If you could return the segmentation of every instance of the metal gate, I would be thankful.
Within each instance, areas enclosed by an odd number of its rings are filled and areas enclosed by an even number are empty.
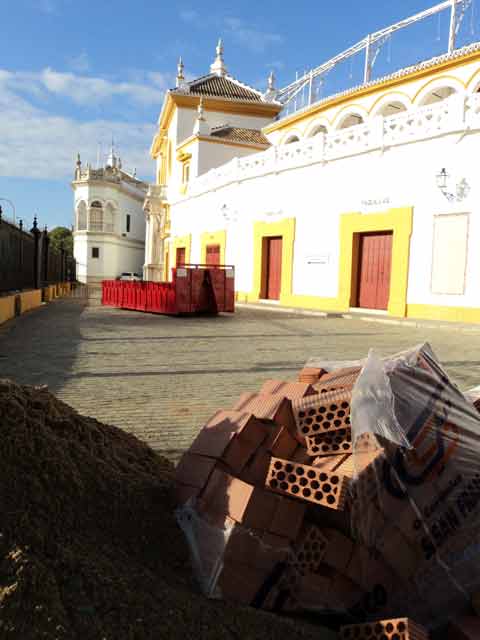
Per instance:
[[[359,251],[358,290],[358,306],[364,308],[386,310],[388,306],[390,286],[392,243],[392,232],[362,234],[360,238]]]

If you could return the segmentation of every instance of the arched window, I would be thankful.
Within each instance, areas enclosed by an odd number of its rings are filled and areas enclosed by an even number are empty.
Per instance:
[[[89,218],[89,231],[94,231],[99,232],[103,231],[103,208],[101,202],[97,201],[93,201],[90,207]]]
[[[396,115],[407,110],[407,107],[401,101],[394,100],[382,106],[376,114],[378,116],[388,117]]]
[[[81,201],[78,205],[77,210],[77,231],[83,231],[87,229],[87,208],[85,202]]]
[[[355,113],[347,116],[343,119],[338,127],[339,130],[344,129],[364,123],[364,121],[361,115]]]
[[[107,203],[105,208],[104,227],[104,231],[111,233],[115,232],[115,206],[111,203]]]
[[[299,137],[295,135],[291,135],[293,136],[289,136],[285,142],[285,144],[290,144],[294,143],[299,142]]]
[[[434,90],[429,93],[421,100],[420,105],[423,106],[434,104],[442,101],[446,99],[452,95],[456,93],[456,89],[450,86],[443,86],[445,87],[440,87]]]
[[[308,137],[313,137],[318,135],[319,134],[327,134],[328,132],[326,126],[322,125],[317,125],[309,132]]]

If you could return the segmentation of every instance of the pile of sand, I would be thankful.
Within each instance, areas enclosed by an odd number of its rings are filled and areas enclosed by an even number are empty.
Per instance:
[[[208,601],[195,591],[183,535],[178,529],[173,516],[172,465],[134,437],[117,428],[80,415],[42,388],[17,385],[7,380],[0,380],[0,638],[104,640],[178,638],[290,638],[331,638],[330,632],[250,609],[240,608],[221,602]]]

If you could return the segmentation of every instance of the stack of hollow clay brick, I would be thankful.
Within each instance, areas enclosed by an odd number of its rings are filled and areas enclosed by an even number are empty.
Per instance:
[[[300,382],[266,381],[258,393],[243,393],[231,410],[218,410],[205,425],[177,467],[177,496],[181,525],[186,534],[206,594],[273,611],[295,612],[305,610],[340,613],[350,622],[379,621],[371,629],[387,625],[378,638],[423,640],[426,636],[420,625],[397,616],[406,614],[425,624],[441,619],[438,604],[463,615],[465,593],[480,588],[479,564],[468,567],[480,530],[475,499],[480,479],[479,454],[474,445],[480,441],[480,419],[475,409],[450,382],[427,345],[389,366],[389,384],[394,397],[395,419],[381,417],[378,425],[358,423],[353,439],[351,420],[352,392],[355,384],[359,408],[369,416],[369,401],[359,380],[361,365],[330,371],[310,366],[299,373]],[[365,632],[346,626],[342,638],[361,638]],[[451,558],[457,559],[454,568],[448,564]],[[399,426],[405,440],[398,439]]]

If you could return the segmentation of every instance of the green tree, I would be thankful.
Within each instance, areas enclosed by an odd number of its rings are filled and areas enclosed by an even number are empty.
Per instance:
[[[61,248],[62,242],[67,255],[73,255],[73,238],[71,230],[63,226],[59,226],[51,230],[48,234],[50,241],[50,247],[55,251],[59,252]]]

